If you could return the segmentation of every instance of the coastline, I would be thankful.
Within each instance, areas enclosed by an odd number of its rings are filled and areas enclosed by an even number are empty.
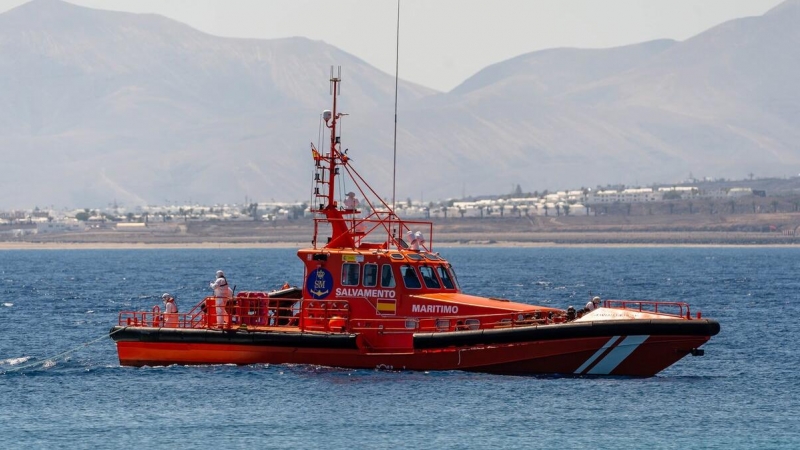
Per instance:
[[[162,242],[150,243],[139,242],[133,243],[116,242],[96,243],[59,243],[49,242],[45,243],[25,242],[0,242],[0,251],[19,250],[41,251],[64,250],[139,250],[184,249],[297,249],[310,247],[308,243],[286,242],[254,243],[214,242],[182,243],[166,243]],[[461,248],[465,247],[478,248],[796,248],[800,249],[800,244],[786,243],[697,243],[675,242],[670,243],[660,242],[602,242],[541,242],[493,241],[461,242],[443,242],[435,244],[435,249],[446,248]]]
[[[544,219],[540,218],[476,219],[452,219],[433,222],[433,234],[425,238],[434,249],[453,247],[598,247],[800,247],[800,213],[759,217],[699,216],[689,219],[652,216],[634,217],[564,217]],[[193,222],[173,224],[149,224],[136,230],[120,229],[113,225],[77,232],[55,233],[30,233],[15,237],[0,233],[0,250],[182,249],[259,248],[297,249],[311,247],[314,234],[313,221],[266,222]]]

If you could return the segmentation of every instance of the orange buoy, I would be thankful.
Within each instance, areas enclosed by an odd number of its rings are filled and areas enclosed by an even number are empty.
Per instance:
[[[328,326],[329,330],[334,331],[343,331],[343,330],[345,326],[345,319],[341,317],[337,316],[333,316],[330,320],[329,318]]]

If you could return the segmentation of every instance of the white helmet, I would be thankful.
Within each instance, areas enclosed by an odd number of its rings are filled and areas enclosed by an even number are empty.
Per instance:
[[[216,273],[216,277],[219,278],[224,278],[225,276],[223,271],[222,270],[218,270]]]

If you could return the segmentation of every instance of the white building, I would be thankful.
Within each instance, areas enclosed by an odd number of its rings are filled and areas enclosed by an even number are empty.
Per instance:
[[[650,188],[630,188],[622,191],[610,190],[594,192],[587,195],[587,204],[629,203],[634,203],[655,202],[663,200],[663,192],[659,191],[654,191]]]

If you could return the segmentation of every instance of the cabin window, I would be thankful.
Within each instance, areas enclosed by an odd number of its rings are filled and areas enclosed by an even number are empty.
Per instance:
[[[381,287],[386,288],[394,288],[396,285],[392,270],[391,264],[384,264],[381,269]]]
[[[354,286],[358,285],[359,279],[359,264],[355,263],[344,263],[342,266],[342,279],[341,284],[345,286]]]
[[[400,270],[401,276],[404,282],[405,287],[411,289],[417,289],[421,288],[421,284],[416,272],[412,266],[408,265],[401,265]]]
[[[446,269],[451,276],[451,278],[456,289],[460,288],[459,287],[459,283],[458,283],[456,274],[452,266],[453,265],[448,264]]]
[[[465,321],[465,325],[468,329],[472,330],[476,330],[480,328],[480,321],[477,319],[466,319]]]
[[[377,284],[378,264],[364,264],[363,281],[363,286],[368,287],[375,287]]]
[[[446,289],[455,289],[455,285],[449,274],[448,270],[443,265],[439,265],[435,267],[439,277],[442,281],[442,283]]]
[[[432,267],[426,265],[422,265],[419,269],[422,276],[422,279],[426,287],[430,289],[440,289],[440,284],[436,276]]]

